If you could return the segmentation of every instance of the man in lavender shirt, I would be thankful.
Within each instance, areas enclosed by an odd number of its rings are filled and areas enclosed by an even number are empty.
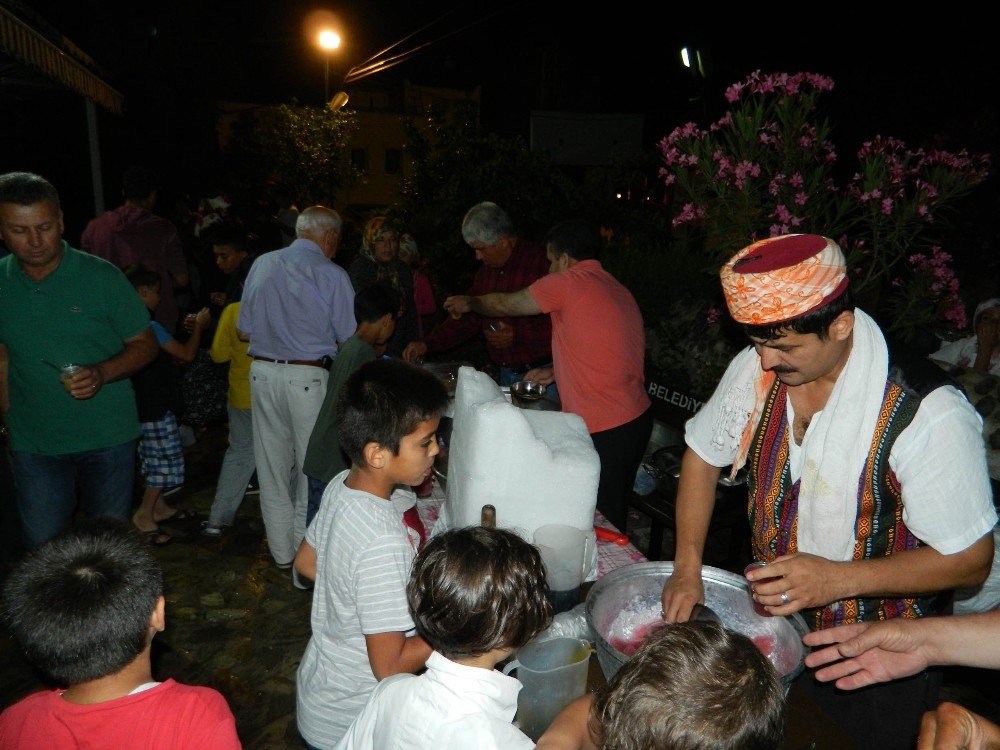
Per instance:
[[[325,395],[329,362],[337,355],[338,343],[347,340],[357,328],[353,312],[354,291],[346,271],[332,261],[340,244],[342,220],[334,210],[314,205],[300,213],[296,223],[296,239],[289,247],[262,255],[254,262],[245,283],[237,327],[242,337],[249,337],[249,353],[253,359],[250,371],[254,449],[260,488],[261,510],[271,554],[279,567],[290,568],[306,529],[307,481],[301,470],[311,432]]]

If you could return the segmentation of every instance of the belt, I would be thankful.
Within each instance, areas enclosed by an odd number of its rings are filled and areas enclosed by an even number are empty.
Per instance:
[[[278,364],[285,364],[298,365],[313,366],[327,369],[328,365],[326,360],[310,360],[288,359],[275,359],[261,356],[253,355],[251,359]]]

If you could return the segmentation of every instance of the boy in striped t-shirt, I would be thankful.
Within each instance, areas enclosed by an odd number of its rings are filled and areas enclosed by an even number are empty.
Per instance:
[[[419,671],[432,651],[421,637],[406,635],[414,626],[407,607],[406,584],[420,538],[404,524],[403,513],[416,502],[411,489],[396,489],[397,485],[418,485],[429,475],[437,449],[436,432],[440,414],[448,400],[442,382],[425,370],[394,360],[378,360],[362,365],[346,383],[338,405],[340,443],[353,465],[329,482],[318,514],[310,525],[294,562],[299,574],[315,580],[311,618],[312,634],[297,673],[297,724],[309,747],[326,750],[334,747],[365,704],[377,681],[394,674]]]

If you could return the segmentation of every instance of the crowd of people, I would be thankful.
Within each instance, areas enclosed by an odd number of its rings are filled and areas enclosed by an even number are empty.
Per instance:
[[[436,432],[449,397],[439,379],[415,363],[481,335],[503,385],[526,379],[552,387],[565,410],[582,416],[602,464],[596,506],[623,527],[630,490],[654,422],[644,384],[644,322],[632,294],[601,266],[599,229],[580,219],[556,223],[540,245],[520,237],[504,209],[488,201],[469,208],[461,236],[482,262],[468,291],[443,300],[444,319],[430,327],[435,302],[414,241],[384,215],[366,222],[359,255],[346,269],[336,262],[345,223],[332,208],[284,202],[275,221],[295,235],[253,253],[244,225],[205,219],[200,226],[224,283],[191,293],[192,275],[176,228],[154,214],[156,175],[140,168],[125,175],[124,205],[90,222],[78,251],[65,242],[58,192],[47,180],[29,173],[0,174],[0,235],[10,255],[0,260],[0,402],[8,431],[16,509],[28,554],[11,575],[4,590],[4,615],[29,657],[61,687],[23,699],[0,715],[0,747],[240,747],[233,716],[218,692],[153,679],[148,650],[165,621],[162,576],[148,548],[172,541],[159,524],[187,512],[169,505],[170,491],[184,483],[183,432],[188,406],[177,361],[226,363],[229,440],[204,535],[225,535],[256,471],[268,551],[296,588],[312,588],[311,636],[297,672],[297,726],[308,748],[532,747],[513,722],[519,683],[493,669],[551,623],[544,571],[536,549],[509,531],[469,527],[426,538],[411,489],[427,480],[439,447]],[[889,350],[878,325],[852,302],[843,252],[825,236],[789,235],[750,244],[721,269],[726,304],[752,344],[735,358],[707,405],[689,423],[677,497],[677,558],[662,596],[664,627],[598,693],[569,705],[537,743],[539,748],[774,748],[784,733],[784,700],[778,676],[751,641],[712,623],[686,622],[703,597],[701,559],[720,473],[747,465],[753,556],[765,566],[746,575],[755,600],[774,616],[802,613],[809,625],[810,668],[797,685],[863,746],[988,747],[1000,729],[965,709],[937,703],[938,663],[998,665],[997,614],[946,619],[950,590],[983,582],[993,558],[994,510],[978,416],[943,372]],[[991,303],[978,313],[976,367],[988,367],[996,341]],[[133,489],[137,456],[145,486],[136,504]]]

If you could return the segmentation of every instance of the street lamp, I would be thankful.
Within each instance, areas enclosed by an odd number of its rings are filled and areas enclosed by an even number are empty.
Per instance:
[[[330,98],[329,89],[329,65],[331,52],[339,47],[341,43],[341,38],[335,31],[328,29],[323,29],[318,36],[318,43],[325,53],[324,102],[328,102]]]

